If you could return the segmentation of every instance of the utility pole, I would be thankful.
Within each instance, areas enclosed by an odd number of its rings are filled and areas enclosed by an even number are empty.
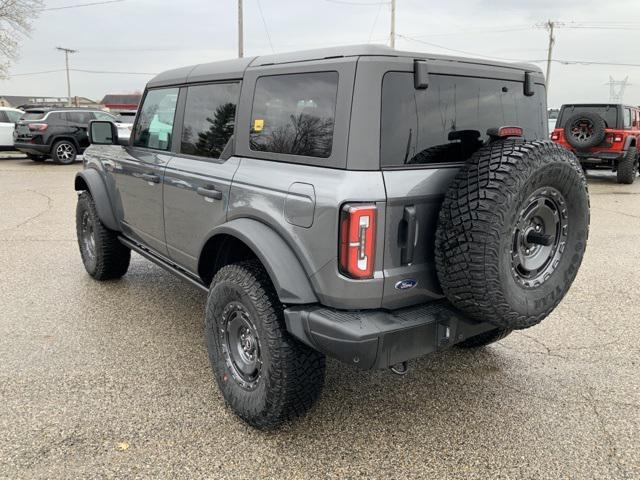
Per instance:
[[[546,85],[547,93],[548,94],[550,82],[550,76],[552,57],[552,52],[555,41],[554,32],[555,22],[549,20],[545,25],[549,32],[548,58],[547,59],[546,81]]]
[[[60,47],[56,47],[56,49],[65,53],[66,74],[67,84],[67,90],[68,106],[72,106],[71,95],[70,79],[69,66],[69,61],[68,57],[70,53],[75,53],[78,51],[76,50]]]
[[[238,57],[241,58],[243,57],[243,4],[243,0],[238,0]]]
[[[394,49],[395,49],[395,40],[396,34],[395,29],[396,17],[395,19],[396,13],[396,0],[391,0],[391,16],[390,39],[390,47]]]

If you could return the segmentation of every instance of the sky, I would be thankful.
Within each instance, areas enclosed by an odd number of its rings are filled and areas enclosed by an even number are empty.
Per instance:
[[[547,57],[548,31],[538,25],[550,19],[558,22],[553,57],[560,60],[634,64],[638,66],[592,65],[552,63],[548,99],[549,107],[557,107],[564,103],[609,101],[609,77],[619,80],[629,77],[624,103],[640,105],[640,59],[637,54],[640,43],[640,0],[397,0],[396,29],[396,49],[519,61],[543,60]],[[16,76],[0,81],[0,95],[66,96],[66,79],[64,71],[30,75],[25,74],[64,69],[64,55],[54,49],[58,46],[79,50],[70,57],[71,69],[107,72],[128,72],[141,74],[71,72],[72,94],[99,100],[107,93],[128,93],[141,90],[154,73],[187,65],[237,57],[237,0],[124,0],[114,3],[77,8],[43,11],[33,25],[31,36],[21,41],[20,59],[8,70]],[[386,0],[244,0],[245,56],[339,45],[389,42],[390,6]],[[95,0],[45,0],[48,9],[99,1]],[[536,64],[545,70],[545,62]]]

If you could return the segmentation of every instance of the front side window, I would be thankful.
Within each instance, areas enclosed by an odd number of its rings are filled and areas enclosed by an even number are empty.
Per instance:
[[[116,118],[104,112],[93,112],[93,114],[96,120],[105,121],[115,122]]]
[[[199,85],[188,87],[180,149],[180,153],[211,158],[219,158],[231,140],[234,130],[236,108],[239,92],[239,85],[235,83]]]
[[[251,122],[250,144],[251,150],[323,158],[327,158],[331,155],[338,83],[338,72],[317,72],[309,73],[280,75],[260,77],[256,83]]]
[[[547,110],[544,103],[545,93],[542,86],[535,84],[535,95],[528,97],[524,95],[522,82],[431,74],[428,89],[415,90],[413,74],[402,72],[388,72],[383,79],[382,94],[381,143],[380,147],[381,165],[387,167],[441,163],[455,163],[465,161],[488,140],[487,129],[505,126],[521,126],[526,140],[545,139]]]
[[[174,120],[179,89],[175,88],[170,88],[166,89],[156,89],[148,91],[145,97],[133,134],[133,145],[137,147],[141,147],[167,151],[171,148],[171,140]]]

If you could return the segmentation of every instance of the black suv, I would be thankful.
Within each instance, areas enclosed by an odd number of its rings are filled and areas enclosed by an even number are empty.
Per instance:
[[[103,111],[73,108],[41,109],[28,109],[17,123],[14,133],[14,148],[26,154],[31,159],[35,161],[43,161],[50,155],[55,163],[70,164],[74,162],[78,154],[82,153],[89,145],[87,131],[89,123],[94,120],[105,120],[115,122],[115,117]]]

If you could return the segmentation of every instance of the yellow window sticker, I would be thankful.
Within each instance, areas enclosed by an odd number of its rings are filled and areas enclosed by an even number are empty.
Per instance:
[[[263,130],[264,126],[264,119],[255,119],[254,122],[253,128],[254,132],[260,132]]]

